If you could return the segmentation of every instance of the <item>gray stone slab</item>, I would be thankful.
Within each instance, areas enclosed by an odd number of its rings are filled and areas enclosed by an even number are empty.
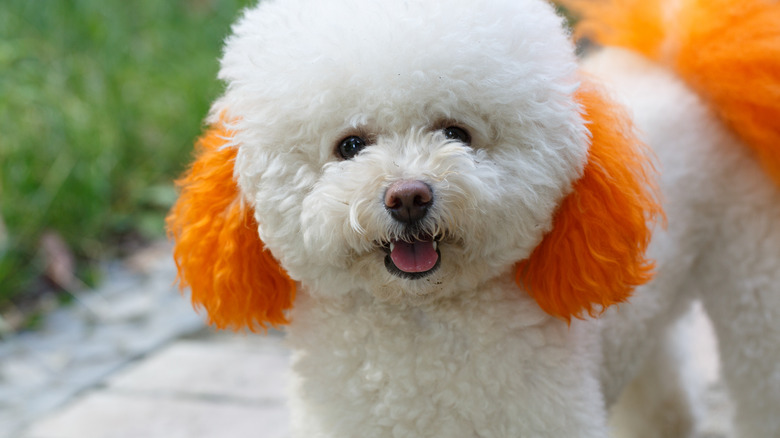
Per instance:
[[[24,438],[221,438],[284,438],[289,436],[289,415],[284,405],[268,405],[245,403],[212,402],[208,400],[168,398],[138,394],[123,394],[105,391],[91,394],[55,414],[45,419],[20,436]]]
[[[289,366],[289,353],[281,344],[280,338],[268,337],[258,343],[194,341],[180,341],[165,348],[147,360],[109,380],[109,388],[113,390],[134,391],[168,394],[181,394],[222,398],[226,397],[257,402],[266,401],[284,401],[286,393],[286,379]]]
[[[145,356],[180,337],[190,335],[203,327],[203,317],[194,313],[189,302],[174,288],[175,268],[168,243],[154,246],[152,252],[145,251],[133,263],[115,262],[106,266],[107,282],[96,290],[74,293],[72,305],[59,308],[45,316],[38,330],[5,337],[0,344],[0,438],[19,438],[18,431],[38,418],[59,407],[85,390],[101,385],[105,379],[129,362]]]

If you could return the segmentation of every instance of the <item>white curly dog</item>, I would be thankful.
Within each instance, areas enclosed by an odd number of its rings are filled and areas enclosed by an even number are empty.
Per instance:
[[[246,11],[227,40],[219,76],[227,88],[214,104],[198,158],[180,184],[183,192],[169,219],[181,281],[217,327],[260,329],[284,324],[294,353],[293,428],[295,437],[606,437],[608,412],[622,393],[630,394],[635,436],[682,437],[694,428],[670,327],[700,298],[717,332],[724,377],[736,405],[735,428],[741,437],[780,437],[780,237],[779,142],[780,44],[760,46],[766,56],[743,60],[742,76],[730,75],[731,56],[694,45],[702,32],[687,20],[673,21],[664,2],[611,2],[610,8],[628,19],[601,26],[586,15],[584,31],[604,45],[614,41],[634,50],[605,48],[580,63],[562,19],[551,5],[539,0],[267,0]],[[778,2],[717,0],[710,19],[739,29],[743,16],[778,17]],[[662,36],[632,28],[630,19],[650,6],[664,9],[656,24],[674,22]],[[764,106],[740,120],[727,98],[752,99],[764,95]],[[780,39],[777,32],[766,28],[737,41],[746,54],[761,37]],[[679,15],[707,12],[701,1],[676,1]],[[707,41],[730,43],[727,31],[715,30]],[[696,55],[714,63],[698,67],[680,63]]]

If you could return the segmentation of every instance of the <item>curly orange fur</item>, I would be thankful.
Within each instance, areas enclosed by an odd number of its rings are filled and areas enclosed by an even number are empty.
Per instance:
[[[718,115],[731,127],[754,152],[770,176],[780,185],[780,3],[776,0],[680,0],[674,11],[670,10],[677,3],[667,0],[560,0],[584,16],[576,33],[594,38],[599,44],[620,46],[638,51],[675,69],[686,82],[709,101]]]
[[[679,52],[676,57],[676,68],[691,86],[710,100],[723,120],[752,148],[768,173],[780,185],[780,2],[772,0],[688,0],[680,16]]]
[[[649,0],[557,0],[571,10],[582,15],[581,19],[574,30],[576,38],[589,37],[603,45],[629,47],[652,58],[660,56],[661,46],[666,37],[667,30],[665,25],[664,14],[661,1]]]
[[[582,177],[574,185],[572,193],[565,198],[554,219],[553,227],[529,258],[519,264],[515,281],[527,290],[546,312],[567,320],[573,317],[581,317],[584,311],[593,316],[614,304],[626,301],[635,287],[651,280],[654,263],[643,256],[650,239],[652,222],[663,215],[657,199],[651,166],[642,144],[635,135],[630,120],[617,105],[605,99],[601,92],[586,82],[578,92],[577,99],[584,108],[592,138],[588,160]]]
[[[295,285],[264,246],[257,233],[257,226],[251,210],[244,205],[233,176],[233,165],[237,149],[225,146],[230,133],[221,128],[212,128],[198,142],[199,155],[187,173],[177,183],[181,189],[180,197],[167,218],[168,235],[175,241],[174,256],[178,267],[180,288],[190,287],[193,306],[206,308],[210,322],[219,328],[240,329],[246,327],[253,331],[266,328],[269,323],[274,326],[288,323],[284,310],[292,308],[295,292]]]

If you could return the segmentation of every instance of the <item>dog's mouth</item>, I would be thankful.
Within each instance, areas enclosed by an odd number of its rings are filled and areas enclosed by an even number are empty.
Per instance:
[[[392,274],[407,279],[419,279],[427,276],[434,272],[439,268],[441,260],[441,254],[439,250],[439,240],[431,236],[422,236],[424,237],[405,239],[394,239],[381,246],[386,253],[384,261],[386,269]]]

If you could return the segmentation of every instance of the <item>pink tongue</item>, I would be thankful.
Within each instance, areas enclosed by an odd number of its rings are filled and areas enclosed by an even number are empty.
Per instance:
[[[393,262],[399,270],[410,273],[423,272],[431,270],[435,265],[438,259],[438,255],[433,246],[433,241],[421,241],[417,240],[411,243],[400,241],[393,241],[394,247],[390,255]]]

